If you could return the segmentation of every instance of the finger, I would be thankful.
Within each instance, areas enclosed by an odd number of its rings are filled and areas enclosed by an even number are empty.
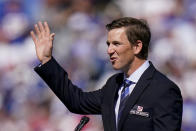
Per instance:
[[[43,23],[39,21],[38,23],[41,34],[43,37],[45,35],[45,31],[43,25],[41,24]]]
[[[53,42],[55,34],[56,33],[52,33],[50,36],[50,40],[52,40]]]
[[[46,35],[50,35],[50,29],[47,22],[44,22],[45,32],[46,30]]]
[[[38,37],[39,40],[41,37],[41,33],[39,29],[37,24],[35,24],[35,27],[34,25],[36,33]]]
[[[37,39],[34,32],[32,30],[30,33],[33,40],[36,45],[37,43]]]

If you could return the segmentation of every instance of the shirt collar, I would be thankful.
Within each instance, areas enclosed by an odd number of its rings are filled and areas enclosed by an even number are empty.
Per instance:
[[[150,65],[148,60],[146,60],[139,68],[130,75],[127,79],[135,83],[137,83],[141,76],[144,72]],[[127,78],[125,76],[124,74],[124,78]]]

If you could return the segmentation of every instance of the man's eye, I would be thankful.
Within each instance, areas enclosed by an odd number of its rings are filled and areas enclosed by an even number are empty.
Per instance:
[[[120,45],[120,43],[119,42],[115,42],[112,44],[116,45]]]
[[[108,42],[106,42],[107,46],[109,46],[111,44]]]

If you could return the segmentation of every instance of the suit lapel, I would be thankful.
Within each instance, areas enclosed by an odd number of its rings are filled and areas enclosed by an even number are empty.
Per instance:
[[[112,95],[110,111],[111,111],[110,116],[111,114],[110,118],[111,116],[111,127],[112,131],[116,131],[116,122],[115,111],[115,107],[118,96],[118,91],[122,84],[123,80],[123,73],[120,73],[116,78],[111,84],[111,88],[112,86],[114,91],[111,91],[111,95]]]
[[[128,115],[130,110],[131,110],[139,98],[140,96],[144,91],[147,86],[148,88],[149,83],[150,84],[152,76],[155,70],[154,66],[153,66],[150,61],[150,66],[143,74],[134,88],[134,89],[130,95],[126,103],[125,108],[122,113],[120,120],[118,124],[118,130],[120,131],[124,122],[124,121]]]

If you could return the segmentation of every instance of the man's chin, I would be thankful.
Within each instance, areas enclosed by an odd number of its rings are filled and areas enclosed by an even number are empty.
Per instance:
[[[114,65],[112,65],[113,69],[116,70],[120,70],[120,68]]]
[[[125,69],[122,65],[118,65],[112,64],[113,69],[115,70],[126,71],[126,67]]]

